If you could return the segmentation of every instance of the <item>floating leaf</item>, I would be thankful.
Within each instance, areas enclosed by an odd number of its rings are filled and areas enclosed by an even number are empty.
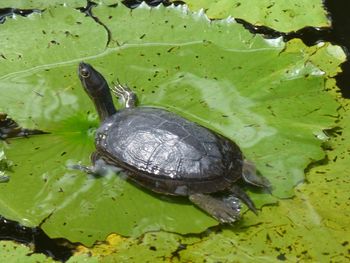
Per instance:
[[[40,225],[50,237],[64,237],[90,245],[96,240],[102,240],[111,232],[127,235],[137,236],[147,231],[164,230],[181,233],[197,233],[218,223],[190,204],[186,199],[170,198],[151,194],[112,174],[100,179],[86,177],[83,173],[67,169],[67,165],[81,162],[88,165],[90,154],[93,150],[93,133],[98,124],[92,103],[83,91],[76,75],[77,63],[82,60],[92,64],[111,82],[117,79],[133,88],[138,95],[140,104],[167,108],[216,131],[236,141],[249,159],[253,160],[262,174],[270,179],[274,187],[273,195],[249,192],[259,206],[276,201],[276,197],[287,198],[294,194],[293,187],[304,178],[303,170],[311,161],[323,158],[324,154],[320,146],[323,141],[317,138],[325,128],[332,127],[338,104],[324,89],[326,79],[334,74],[345,57],[343,52],[328,44],[309,48],[296,39],[286,44],[280,39],[265,39],[258,35],[252,35],[240,25],[228,20],[209,22],[206,17],[196,13],[192,14],[182,8],[139,8],[131,11],[124,7],[107,7],[102,5],[92,11],[111,32],[111,40],[106,48],[107,33],[104,27],[75,10],[65,7],[47,9],[42,15],[33,14],[28,18],[9,20],[1,26],[5,37],[0,64],[3,69],[0,76],[0,88],[6,96],[0,97],[0,110],[7,113],[24,127],[41,129],[51,133],[46,135],[14,140],[4,145],[7,157],[15,163],[10,182],[0,185],[0,214],[30,226]],[[247,212],[244,220],[255,216]],[[26,43],[17,41],[26,36]]]
[[[343,262],[348,261],[350,231],[348,227],[350,223],[350,207],[349,202],[350,198],[349,189],[350,179],[348,173],[348,165],[350,161],[350,109],[348,100],[343,100],[343,105],[346,110],[339,112],[344,116],[338,126],[342,127],[337,136],[327,143],[333,146],[327,151],[328,157],[323,163],[311,169],[307,175],[308,183],[297,186],[296,195],[293,199],[281,201],[278,207],[264,207],[262,213],[257,217],[242,221],[239,229],[246,230],[249,226],[249,231],[232,231],[227,229],[220,233],[213,234],[199,242],[194,243],[178,254],[182,262],[200,261],[205,260],[209,262],[242,261],[250,261],[253,257],[255,262],[275,262],[283,260],[289,262],[328,262],[332,261]]]
[[[103,243],[95,245],[92,249],[88,249],[82,246],[78,247],[75,256],[80,255],[80,256],[89,254],[101,260],[103,257],[103,262],[117,262],[121,261],[134,262],[164,262],[164,258],[168,258],[172,257],[174,252],[181,246],[185,246],[189,242],[199,241],[199,238],[194,238],[188,237],[185,242],[180,235],[174,233],[160,232],[145,233],[142,237],[136,238],[124,238],[118,235],[113,234],[107,237],[106,241]]]
[[[230,16],[242,19],[252,24],[260,26],[266,26],[282,32],[296,31],[305,27],[325,27],[330,26],[330,22],[324,9],[322,1],[316,0],[281,1],[261,0],[250,0],[246,1],[236,0],[218,0],[214,1],[208,0],[187,0],[186,3],[190,9],[196,11],[200,9],[205,9],[208,16],[212,19],[221,19]]]
[[[0,3],[0,8],[9,8],[30,9],[43,9],[52,6],[62,5],[76,7],[81,7],[86,5],[86,1],[84,0],[53,0],[49,1],[37,0],[19,0],[15,1],[11,0],[2,0]]]
[[[56,262],[50,258],[49,258],[42,254],[29,254],[31,253],[30,248],[24,245],[18,244],[14,242],[10,241],[0,241],[1,253],[1,260],[4,262],[17,262],[30,263],[43,262],[41,263]]]
[[[328,145],[327,158],[324,160],[323,165],[313,167],[307,177],[308,183],[299,187],[303,194],[301,197],[308,203],[308,212],[314,216],[315,222],[321,222],[330,232],[335,231],[332,234],[333,238],[337,240],[332,247],[333,251],[336,247],[340,247],[341,243],[346,241],[350,242],[349,238],[344,238],[350,236],[350,232],[347,226],[350,224],[350,194],[348,190],[350,183],[350,177],[348,171],[350,160],[350,107],[349,100],[343,99],[339,99],[342,103],[342,108],[339,112],[342,116],[337,128],[333,132],[334,139],[327,143]],[[348,246],[343,246],[344,249]]]

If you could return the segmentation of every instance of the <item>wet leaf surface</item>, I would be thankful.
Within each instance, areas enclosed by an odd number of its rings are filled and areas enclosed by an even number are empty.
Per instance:
[[[248,231],[232,231],[227,229],[220,233],[212,235],[201,242],[195,243],[180,253],[181,260],[201,262],[205,261],[248,261],[254,258],[254,262],[277,262],[283,260],[290,262],[300,261],[311,262],[346,262],[349,257],[349,239],[350,233],[347,227],[350,223],[350,197],[348,189],[350,180],[347,170],[349,159],[350,143],[349,139],[350,133],[350,109],[348,100],[342,100],[343,108],[340,113],[343,117],[339,125],[342,129],[340,133],[328,143],[331,147],[327,149],[328,160],[312,168],[307,175],[307,183],[298,186],[295,191],[297,195],[291,200],[280,201],[278,207],[264,207],[258,218],[250,218],[242,223],[242,228],[250,226]]]
[[[30,248],[24,245],[20,244],[16,244],[15,242],[9,241],[0,241],[1,255],[1,260],[4,262],[19,262],[28,263],[43,262],[41,263],[57,262],[42,254],[35,254],[28,256],[31,252]]]
[[[102,240],[112,232],[130,236],[138,236],[146,231],[164,230],[181,233],[198,233],[218,223],[184,200],[157,196],[142,190],[112,174],[100,179],[90,178],[80,172],[68,169],[67,165],[76,163],[89,164],[89,156],[93,149],[93,133],[98,124],[92,104],[80,86],[76,73],[78,62],[82,60],[92,64],[105,75],[109,82],[118,80],[136,90],[141,105],[151,105],[166,108],[221,133],[234,140],[241,146],[247,157],[255,162],[260,172],[270,180],[274,186],[273,194],[248,192],[259,206],[276,202],[278,198],[287,198],[294,195],[294,186],[304,180],[304,170],[311,161],[324,158],[321,142],[327,138],[321,130],[334,126],[339,105],[333,96],[325,91],[325,82],[338,71],[338,65],[345,59],[342,50],[327,43],[308,48],[297,39],[284,44],[280,39],[268,40],[248,32],[240,25],[228,20],[210,22],[199,14],[190,14],[186,9],[153,9],[141,8],[131,11],[123,7],[98,6],[92,11],[111,32],[111,40],[108,47],[106,29],[78,11],[67,7],[49,8],[42,15],[33,14],[28,18],[19,17],[15,20],[9,20],[1,26],[5,36],[0,64],[3,69],[0,76],[0,89],[7,95],[0,97],[0,111],[8,113],[25,127],[42,129],[52,134],[11,140],[9,144],[3,144],[6,155],[14,164],[10,182],[0,185],[0,214],[30,226],[40,225],[50,237],[62,237],[91,246],[95,240]],[[244,218],[247,222],[258,220],[249,211]],[[18,41],[20,33],[26,37],[26,43]],[[237,227],[228,230],[233,235]]]
[[[296,31],[304,27],[310,26],[317,27],[325,27],[330,26],[330,22],[327,18],[327,14],[322,5],[321,1],[317,0],[282,1],[261,0],[257,1],[251,0],[246,1],[236,0],[218,0],[214,1],[208,0],[187,0],[186,3],[190,9],[196,11],[203,8],[211,19],[222,19],[229,16],[242,19],[257,26],[266,26],[281,32],[285,32]]]
[[[350,133],[350,109],[348,100],[342,100],[343,109],[339,111],[343,118],[339,124],[342,129],[337,129],[332,140],[327,142],[327,159],[310,169],[307,175],[307,183],[299,185],[295,190],[295,198],[288,200],[281,200],[277,206],[264,207],[258,217],[250,217],[236,225],[235,230],[224,228],[218,231],[214,229],[198,237],[181,236],[171,233],[155,233],[146,234],[144,238],[132,239],[126,239],[116,236],[110,236],[107,240],[107,244],[95,246],[91,251],[80,249],[80,253],[91,253],[102,262],[110,262],[106,259],[126,259],[130,262],[138,262],[138,256],[142,255],[143,261],[162,262],[170,260],[174,262],[244,262],[254,260],[254,262],[278,262],[282,261],[293,262],[299,261],[306,262],[346,262],[349,256],[350,232],[348,228],[350,209],[350,197],[348,189],[350,178],[347,172],[349,160],[350,143],[349,139]],[[164,250],[158,245],[173,243]],[[132,258],[128,252],[138,250]],[[158,249],[162,251],[163,258],[159,259]],[[163,237],[166,241],[159,242]]]
[[[7,8],[12,7],[10,8],[31,9],[43,9],[51,6],[55,6],[62,5],[74,7],[81,7],[86,5],[86,1],[84,0],[53,0],[49,1],[37,0],[20,0],[16,1],[8,0],[2,0],[0,4],[0,8]]]

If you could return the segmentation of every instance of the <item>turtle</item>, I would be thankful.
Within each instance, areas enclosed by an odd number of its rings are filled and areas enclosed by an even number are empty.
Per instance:
[[[240,182],[268,189],[271,185],[266,178],[257,174],[253,163],[246,161],[238,145],[228,138],[214,131],[163,108],[147,106],[137,106],[137,96],[128,86],[113,82],[114,86],[111,90],[104,77],[88,63],[80,62],[78,68],[79,78],[84,89],[94,104],[100,120],[100,125],[96,131],[95,140],[96,151],[92,155],[92,173],[98,173],[96,167],[104,167],[104,165],[125,171],[127,179],[144,188],[160,194],[187,197],[195,205],[213,217],[221,223],[233,223],[241,218],[241,206],[239,200],[243,201],[251,211],[257,214],[257,209],[253,202],[240,186]],[[112,93],[124,101],[125,107],[117,111],[113,103]]]

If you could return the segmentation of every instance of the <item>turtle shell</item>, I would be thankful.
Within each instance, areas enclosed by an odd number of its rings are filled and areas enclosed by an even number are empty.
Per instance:
[[[153,191],[173,195],[190,195],[194,193],[212,193],[224,190],[228,188],[241,177],[243,158],[239,147],[232,141],[198,124],[163,109],[148,107],[124,108],[105,120],[97,131],[96,136],[96,148],[98,152],[107,163],[123,168],[127,173],[129,178],[139,184]]]

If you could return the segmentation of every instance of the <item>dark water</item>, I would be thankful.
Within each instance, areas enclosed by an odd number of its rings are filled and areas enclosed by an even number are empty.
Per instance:
[[[72,253],[71,249],[66,246],[60,245],[58,240],[51,239],[39,228],[41,227],[33,228],[25,227],[20,225],[16,222],[5,218],[0,216],[0,240],[14,240],[21,243],[26,244],[34,244],[33,253],[43,253],[51,257],[56,260],[64,261],[71,257]]]
[[[346,0],[326,0],[325,3],[326,8],[330,14],[330,17],[332,21],[332,35],[331,42],[339,45],[344,47],[348,56],[348,61],[342,64],[342,68],[343,72],[336,77],[338,86],[341,90],[344,97],[350,98],[350,63],[349,59],[350,41],[350,1]]]
[[[266,27],[256,27],[240,19],[236,20],[249,30],[254,33],[264,34],[268,37],[277,37],[282,36],[285,40],[289,40],[293,38],[301,38],[305,44],[312,45],[321,41],[327,41],[340,46],[344,47],[347,54],[350,49],[350,0],[326,0],[324,4],[329,13],[329,17],[332,22],[332,28],[320,28],[306,27],[296,32],[284,33],[279,32]],[[51,239],[39,228],[28,228],[20,225],[13,221],[8,220],[0,216],[0,240],[14,240],[26,244],[34,244],[34,253],[43,253],[56,259],[64,261],[72,255],[71,249],[66,246],[60,245],[61,241]],[[350,98],[350,62],[348,61],[342,64],[343,72],[336,77],[337,82],[342,94],[345,98]],[[34,12],[43,12],[43,10],[36,9],[34,10],[25,10],[10,8],[0,9],[0,23],[5,23],[6,19],[10,18],[13,14],[25,16]],[[145,1],[151,6],[155,6],[161,3],[167,6],[172,3],[177,4],[182,4],[182,1],[156,0]],[[79,8],[80,11],[94,18],[97,23],[99,23],[98,18],[92,16],[91,9],[95,4],[89,1],[86,7]],[[142,2],[135,0],[124,0],[122,3],[130,8],[135,8]]]

